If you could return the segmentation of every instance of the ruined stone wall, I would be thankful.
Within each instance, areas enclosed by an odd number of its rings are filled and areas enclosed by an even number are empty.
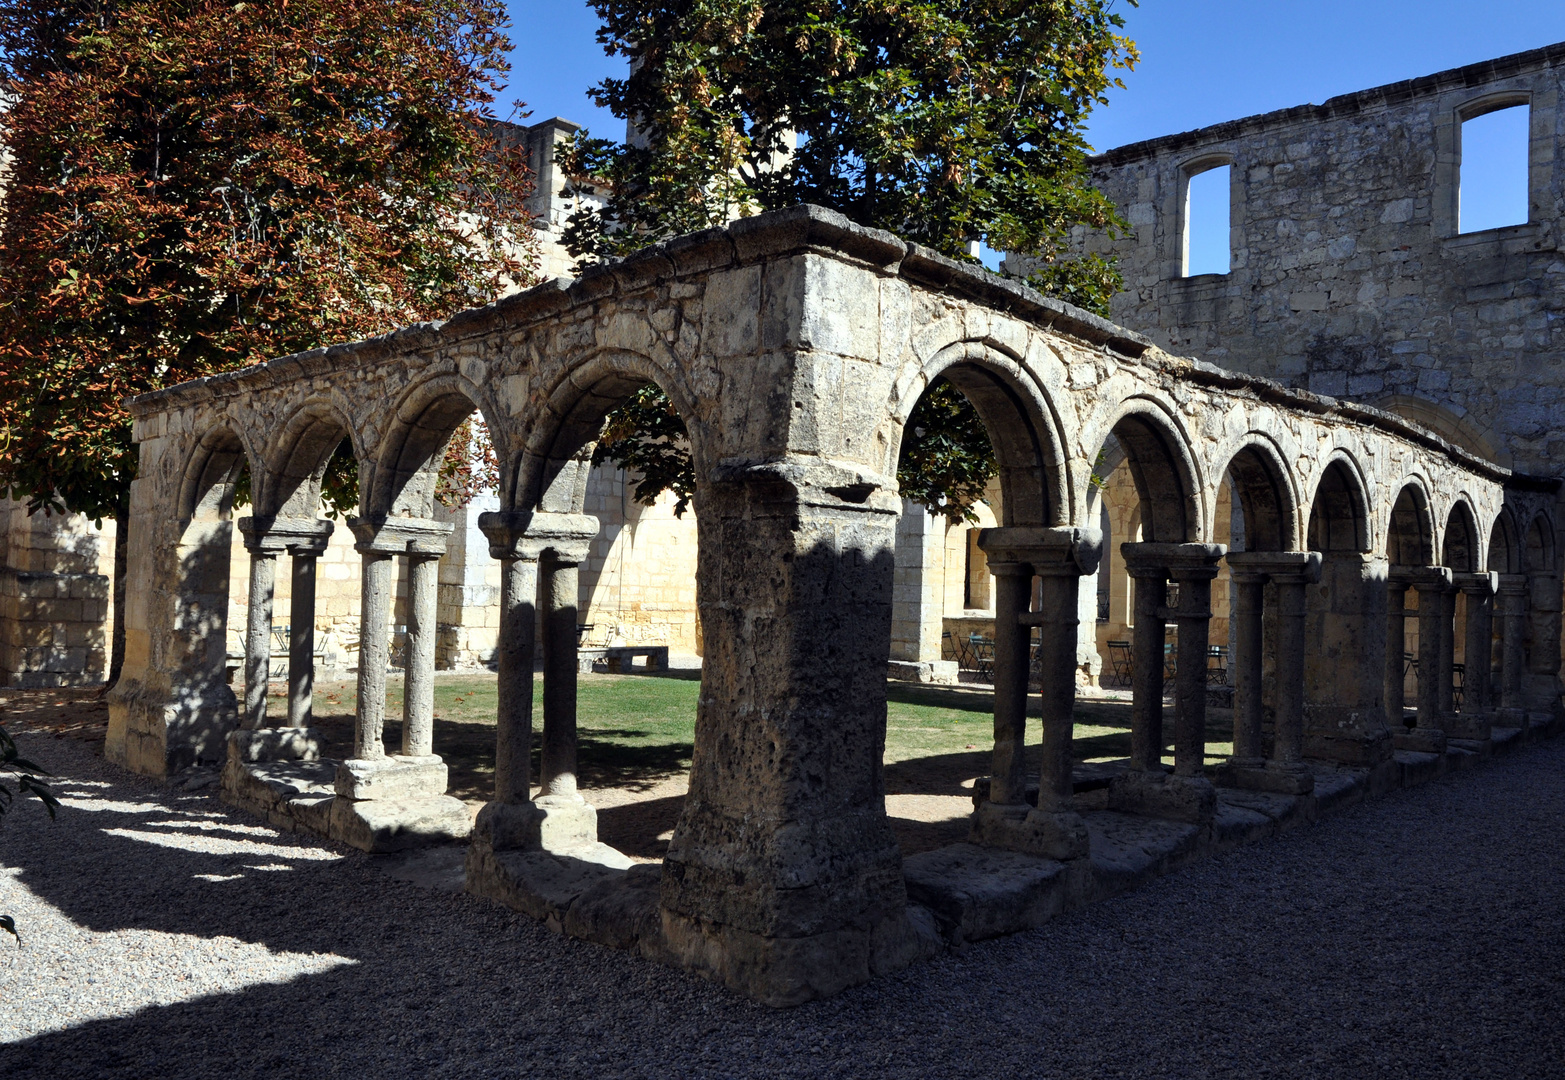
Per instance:
[[[24,504],[0,499],[0,684],[18,687],[75,685],[101,681],[106,674],[115,527],[114,521],[105,521],[101,528],[79,515],[28,514]]]
[[[1094,181],[1114,200],[1131,226],[1123,238],[1089,237],[1088,247],[1118,255],[1127,287],[1113,302],[1113,317],[1171,350],[1332,396],[1383,404],[1502,464],[1545,476],[1565,473],[1565,261],[1559,250],[1565,179],[1560,153],[1565,123],[1558,101],[1565,72],[1565,44],[1444,73],[1112,150],[1093,162]],[[1482,232],[1460,233],[1457,219],[1462,120],[1501,105],[1530,106],[1530,222]],[[1188,177],[1215,164],[1231,164],[1231,270],[1224,275],[1181,276]]]

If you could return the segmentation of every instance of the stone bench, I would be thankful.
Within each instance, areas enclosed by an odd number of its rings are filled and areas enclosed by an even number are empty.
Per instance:
[[[605,663],[609,673],[625,673],[635,670],[634,658],[645,657],[646,662],[640,670],[663,672],[669,671],[668,646],[609,646],[578,649],[578,671],[583,674],[592,672],[594,664]]]

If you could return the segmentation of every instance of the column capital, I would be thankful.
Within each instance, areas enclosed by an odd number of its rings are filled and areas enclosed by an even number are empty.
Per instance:
[[[1226,561],[1235,581],[1255,578],[1270,579],[1293,584],[1313,584],[1320,580],[1322,561],[1321,553],[1309,551],[1243,551],[1227,553]]]
[[[256,518],[252,515],[238,520],[237,525],[244,539],[244,547],[253,554],[277,555],[286,552],[294,555],[317,556],[323,554],[335,529],[335,523],[329,519],[293,517]]]
[[[1466,594],[1487,597],[1499,591],[1499,574],[1494,572],[1482,572],[1476,573],[1460,572],[1453,575],[1454,585]]]
[[[1135,577],[1146,577],[1159,573],[1176,580],[1216,577],[1217,563],[1226,555],[1225,545],[1193,543],[1173,544],[1142,542],[1127,542],[1120,546],[1128,572]]]
[[[348,524],[356,539],[355,550],[362,554],[401,555],[440,555],[445,552],[448,537],[454,529],[454,524],[426,519],[396,516],[378,515],[371,518],[349,517]]]
[[[1527,576],[1523,574],[1498,574],[1498,590],[1502,595],[1517,596],[1526,596],[1529,591],[1529,581]]]
[[[588,547],[599,531],[599,520],[592,515],[510,510],[485,512],[479,515],[478,526],[490,542],[490,555],[496,559],[536,562],[546,553],[561,563],[578,564],[585,560]]]
[[[990,559],[990,565],[1009,563],[1030,565],[1032,573],[1041,576],[1084,576],[1096,573],[1102,552],[1102,532],[1095,528],[1022,526],[982,529],[979,534],[977,543]]]
[[[1388,574],[1388,583],[1392,583],[1400,587],[1412,587],[1421,591],[1434,588],[1446,589],[1450,587],[1453,575],[1449,568],[1442,566],[1393,566]]]

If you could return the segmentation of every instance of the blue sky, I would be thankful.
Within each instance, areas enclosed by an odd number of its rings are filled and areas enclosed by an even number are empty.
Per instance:
[[[1124,76],[1125,89],[1112,91],[1110,105],[1093,115],[1088,140],[1103,149],[1265,111],[1324,100],[1333,96],[1565,40],[1565,3],[1553,0],[1327,0],[1147,0],[1137,9],[1119,0],[1118,7],[1143,56],[1136,70]],[[596,16],[579,0],[511,0],[514,69],[509,95],[526,101],[536,120],[559,115],[590,126],[595,134],[623,136],[623,123],[591,105],[584,93],[590,84],[623,71],[623,64],[608,60],[595,40]],[[1492,199],[1463,201],[1464,230],[1511,217],[1518,194],[1503,187]],[[1479,155],[1476,141],[1468,142],[1469,160],[1493,161],[1500,175],[1520,127],[1512,122],[1511,131],[1495,130]],[[1479,178],[1464,166],[1464,185]]]

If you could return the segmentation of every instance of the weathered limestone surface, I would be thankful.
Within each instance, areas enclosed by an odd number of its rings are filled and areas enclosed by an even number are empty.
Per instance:
[[[359,458],[362,502],[352,526],[364,564],[359,719],[354,756],[337,771],[328,827],[367,844],[408,843],[448,828],[431,746],[404,745],[405,764],[381,745],[386,623],[393,561],[438,555],[452,526],[431,518],[439,447],[472,408],[483,412],[502,467],[501,508],[479,520],[502,567],[496,799],[479,815],[468,857],[470,887],[566,925],[582,896],[598,897],[615,875],[574,784],[575,573],[599,524],[583,506],[602,417],[640,385],[659,384],[687,421],[697,481],[698,599],[706,654],[689,793],[658,880],[658,935],[644,937],[646,884],[590,910],[634,912],[638,947],[777,1005],[830,994],[929,954],[939,943],[932,911],[968,912],[972,903],[910,904],[906,869],[885,813],[882,762],[900,500],[893,477],[903,425],[924,388],[943,376],[972,400],[995,437],[1004,518],[993,532],[1013,587],[1002,612],[1014,692],[1025,692],[1029,634],[1037,627],[1045,703],[1045,765],[1031,809],[1025,777],[1007,766],[992,802],[1045,838],[1064,882],[1078,882],[1101,844],[1130,879],[1278,826],[1258,802],[1226,800],[1201,774],[1211,582],[1224,555],[1215,508],[1230,463],[1265,481],[1271,503],[1246,505],[1247,536],[1283,552],[1309,552],[1323,483],[1351,503],[1339,546],[1360,558],[1368,591],[1347,602],[1383,638],[1387,549],[1407,547],[1396,500],[1411,484],[1429,512],[1424,548],[1445,551],[1454,515],[1488,536],[1517,478],[1393,415],[1167,355],[1129,331],[814,207],[798,207],[677,240],[453,318],[173,388],[132,402],[142,462],[134,490],[127,674],[112,700],[108,755],[150,774],[221,754],[239,713],[221,677],[231,482],[248,461],[258,523],[313,515],[320,463],[345,433]],[[1092,469],[1110,438],[1125,449],[1141,500],[1142,542],[1122,545],[1137,573],[1138,626],[1179,627],[1174,776],[1161,773],[1161,687],[1138,686],[1135,774],[1083,795],[1070,778],[1070,740],[1080,582],[1099,561]],[[1384,653],[1345,658],[1358,675],[1349,711],[1368,775],[1391,764],[1383,707]],[[538,612],[545,612],[544,791],[534,799],[528,763]],[[611,915],[582,910],[584,933],[626,939]],[[1010,706],[995,719],[1006,755],[1022,749]],[[1549,673],[1536,655],[1523,683],[1534,705]],[[1017,919],[1035,920],[1065,901],[1012,902]],[[988,915],[960,914],[950,924],[995,928]],[[406,791],[392,790],[404,771],[425,777]]]

